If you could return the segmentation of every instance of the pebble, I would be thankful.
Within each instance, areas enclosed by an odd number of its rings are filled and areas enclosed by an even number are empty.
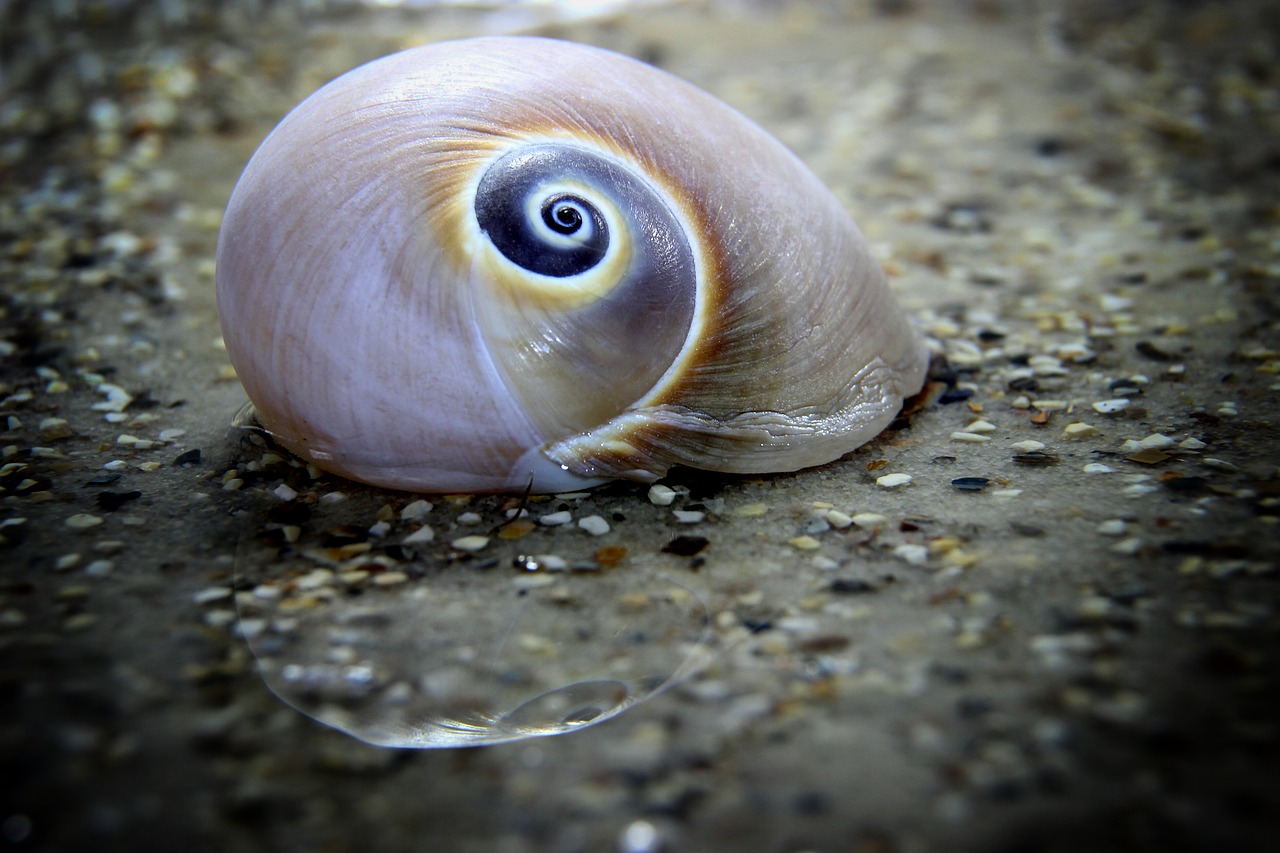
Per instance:
[[[991,436],[961,431],[957,431],[950,434],[950,438],[955,441],[974,443],[981,443],[991,441]]]
[[[480,524],[483,520],[481,515],[472,511],[468,511],[458,515],[456,519],[457,523],[466,526],[472,526]],[[558,522],[544,522],[544,524],[553,524]]]
[[[403,539],[401,543],[411,545],[428,543],[434,539],[434,531],[429,525],[423,525]]]
[[[808,535],[801,535],[789,539],[788,544],[797,549],[802,550],[814,550],[819,548],[822,544],[815,538]]]
[[[1102,474],[1113,473],[1114,469],[1102,463],[1090,463],[1083,466],[1082,471],[1088,474]]]
[[[1159,433],[1155,433],[1139,440],[1129,439],[1125,441],[1121,448],[1122,451],[1161,450],[1173,447],[1176,443],[1173,438]]]
[[[572,521],[572,513],[567,510],[550,513],[540,516],[538,520],[539,524],[550,527],[565,525]]]
[[[929,555],[929,548],[923,545],[907,543],[899,545],[894,549],[893,554],[908,563],[914,565],[922,565],[927,562]]]
[[[1090,437],[1097,435],[1098,429],[1090,424],[1083,422],[1074,422],[1064,427],[1063,434],[1066,438],[1078,439]]]
[[[452,540],[451,545],[456,550],[467,552],[478,552],[487,546],[489,542],[489,537],[478,535],[471,535]]]
[[[431,512],[433,505],[427,501],[421,499],[417,499],[406,505],[400,512],[400,519],[406,521],[416,521],[422,519]]]
[[[1034,440],[1025,440],[1014,443],[1011,448],[1020,452],[1032,452],[1044,450],[1047,444]]]
[[[875,482],[879,486],[883,488],[896,488],[911,482],[913,478],[912,475],[904,473],[890,473],[877,478]]]
[[[874,528],[887,522],[887,517],[881,514],[872,512],[864,512],[854,514],[851,519],[852,523],[859,528]]]
[[[1112,536],[1121,536],[1127,531],[1127,524],[1123,519],[1113,518],[1101,522],[1095,530],[1099,535]]]
[[[673,510],[673,514],[677,521],[682,524],[693,524],[701,522],[705,519],[706,513],[701,511],[691,510]]]
[[[1096,402],[1092,404],[1092,408],[1096,411],[1103,414],[1113,414],[1122,412],[1129,408],[1130,404],[1130,400],[1122,398],[1116,398]]]
[[[995,424],[979,418],[965,427],[964,432],[974,434],[983,435],[996,432],[997,428]]]
[[[835,509],[829,509],[825,514],[826,521],[833,527],[839,529],[847,528],[853,524],[853,519],[850,515]]]
[[[648,498],[651,503],[658,506],[668,506],[674,502],[677,493],[669,487],[661,484],[655,484],[648,489]]]
[[[94,515],[85,513],[70,515],[64,522],[65,526],[75,529],[89,529],[101,525],[104,521],[101,517]]]
[[[761,517],[768,513],[769,507],[766,503],[756,503],[746,504],[735,509],[732,514],[741,517]]]
[[[281,484],[271,492],[282,501],[291,501],[295,499],[298,493],[286,484]]]
[[[581,529],[594,536],[600,536],[610,532],[610,526],[608,521],[601,516],[597,515],[589,515],[578,520],[577,526]]]

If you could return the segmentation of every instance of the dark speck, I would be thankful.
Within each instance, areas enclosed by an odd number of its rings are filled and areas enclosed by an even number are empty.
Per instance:
[[[972,397],[974,392],[973,389],[965,388],[952,388],[943,393],[939,398],[939,403],[944,405],[964,401]]]
[[[959,491],[980,491],[986,487],[990,482],[989,478],[970,476],[954,478],[950,484]]]
[[[202,451],[198,448],[186,451],[175,458],[172,464],[178,467],[186,467],[200,464],[202,460]]]
[[[837,578],[831,582],[829,589],[832,593],[850,595],[867,594],[876,592],[877,588],[872,584],[867,581],[861,579],[845,578]]]
[[[1174,356],[1160,349],[1153,344],[1147,341],[1140,341],[1135,344],[1135,351],[1140,355],[1148,359],[1156,361],[1169,361],[1173,360]]]
[[[135,490],[128,492],[101,492],[96,497],[99,508],[104,512],[113,512],[125,504],[141,497],[142,492]]]
[[[694,556],[708,547],[709,541],[706,537],[681,535],[674,538],[661,548],[661,552],[682,556]]]
[[[114,473],[100,475],[86,482],[86,486],[109,486],[120,480],[122,475]]]

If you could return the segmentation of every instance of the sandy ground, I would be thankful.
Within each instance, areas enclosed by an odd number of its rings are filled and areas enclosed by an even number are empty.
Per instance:
[[[338,4],[0,3],[0,365],[0,555],[0,845],[21,850],[845,851],[1267,850],[1276,825],[1278,406],[1280,11],[1274,3],[904,2],[829,4],[675,4],[571,21],[555,10],[369,11]],[[456,35],[525,30],[603,45],[651,61],[717,94],[781,138],[825,180],[864,228],[898,295],[941,355],[931,397],[873,443],[822,469],[749,479],[673,473],[665,496],[633,483],[529,502],[530,519],[565,512],[569,524],[502,527],[518,499],[425,497],[380,491],[307,470],[255,434],[230,428],[243,396],[218,341],[212,254],[224,201],[255,144],[292,104],[342,70],[399,48]],[[434,689],[491,712],[590,678],[615,680],[477,727],[466,737],[513,742],[460,749],[396,749],[364,743],[454,737],[419,699]],[[521,736],[558,726],[582,730],[545,739]]]

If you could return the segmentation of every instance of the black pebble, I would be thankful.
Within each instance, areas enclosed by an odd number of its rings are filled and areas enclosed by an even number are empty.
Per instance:
[[[878,590],[874,585],[862,579],[842,578],[837,578],[831,582],[829,589],[832,593],[839,594],[853,595],[874,593]]]
[[[101,492],[96,497],[99,508],[104,512],[113,512],[125,504],[141,497],[142,492],[135,490],[128,492]]]
[[[961,491],[979,491],[985,488],[990,482],[989,478],[968,476],[970,477],[960,477],[952,480],[950,485]]]
[[[202,460],[202,453],[199,447],[185,452],[176,457],[172,463],[174,466],[181,467],[200,464]]]
[[[708,547],[709,541],[706,537],[681,535],[676,537],[662,547],[661,552],[682,556],[694,556]]]
[[[972,397],[974,392],[973,389],[965,388],[954,388],[948,390],[941,395],[938,402],[943,405],[948,404],[965,401]]]

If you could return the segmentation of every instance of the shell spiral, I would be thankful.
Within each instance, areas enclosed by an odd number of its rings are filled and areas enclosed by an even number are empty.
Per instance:
[[[927,355],[853,222],[822,184],[783,146],[734,110],[676,77],[608,51],[549,39],[512,37],[461,40],[412,49],[364,65],[326,85],[288,114],[253,156],[231,197],[217,247],[217,300],[227,351],[263,427],[299,456],[337,474],[386,487],[433,492],[564,490],[611,478],[658,479],[674,464],[738,473],[793,470],[833,460],[878,434],[922,383]]]

